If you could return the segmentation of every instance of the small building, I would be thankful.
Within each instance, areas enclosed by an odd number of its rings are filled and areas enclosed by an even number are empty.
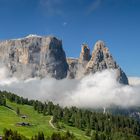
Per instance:
[[[28,117],[26,115],[22,115],[21,118],[26,119]]]
[[[30,126],[30,123],[26,122],[18,122],[17,125],[20,126]]]

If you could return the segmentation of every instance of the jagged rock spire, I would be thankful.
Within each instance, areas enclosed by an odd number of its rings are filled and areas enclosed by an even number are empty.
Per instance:
[[[82,63],[86,61],[88,62],[89,61],[91,57],[90,52],[90,50],[87,44],[83,43],[85,44],[82,44],[81,49],[81,51],[79,59],[79,63]]]
[[[97,41],[94,47],[91,58],[86,67],[85,73],[87,74],[90,73],[96,73],[98,71],[102,71],[106,69],[113,69],[117,70],[118,76],[117,74],[117,79],[120,83],[127,84],[128,84],[128,80],[126,75],[125,74],[118,65],[117,65],[109,51],[110,50],[106,47],[104,42],[102,41]]]

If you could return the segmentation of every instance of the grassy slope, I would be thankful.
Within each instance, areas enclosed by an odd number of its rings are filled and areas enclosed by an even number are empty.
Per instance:
[[[12,107],[15,111],[18,106],[20,110],[20,113],[28,116],[28,118],[26,119],[22,119],[22,118],[17,116],[15,112],[5,107],[0,106],[0,134],[2,134],[4,128],[10,128],[14,130],[18,130],[18,132],[30,138],[31,137],[38,133],[39,131],[43,131],[45,135],[50,136],[55,130],[55,132],[58,131],[54,129],[50,126],[49,121],[51,118],[51,116],[44,116],[41,114],[39,114],[35,111],[34,110],[32,106],[25,105],[21,105],[9,102],[10,101],[7,101],[7,105],[11,107]],[[75,136],[81,139],[81,140],[85,140],[88,139],[88,138],[84,136],[84,132],[76,128],[70,127],[65,125],[65,130],[69,130],[68,129],[75,134]],[[34,126],[25,127],[17,126],[16,125],[17,121],[18,122],[28,122]]]

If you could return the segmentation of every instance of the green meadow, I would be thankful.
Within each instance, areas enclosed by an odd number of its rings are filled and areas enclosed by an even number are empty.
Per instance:
[[[76,137],[82,140],[88,140],[89,138],[85,136],[85,132],[76,128],[65,125],[64,126],[63,130],[60,129],[60,130],[57,129],[52,127],[49,122],[50,121],[52,116],[44,116],[33,109],[33,107],[28,105],[22,105],[7,101],[7,104],[11,109],[8,108],[3,106],[0,106],[0,135],[4,134],[3,133],[4,128],[15,130],[16,130],[21,134],[29,138],[30,138],[39,132],[42,132],[46,135],[44,136],[49,136],[54,132],[61,132],[62,134],[68,130],[73,133]],[[16,124],[21,122],[26,122],[30,124],[32,126],[20,126]],[[19,108],[20,112],[21,115],[18,116],[16,113],[17,108]],[[28,117],[24,119],[21,116],[24,115]]]

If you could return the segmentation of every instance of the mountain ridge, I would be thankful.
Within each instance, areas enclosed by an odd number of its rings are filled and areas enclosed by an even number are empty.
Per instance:
[[[94,73],[107,69],[113,69],[117,70],[118,74],[117,79],[120,83],[124,84],[128,84],[128,80],[126,75],[119,66],[113,58],[108,49],[103,41],[97,41],[91,54],[89,48],[87,44],[82,44],[81,50],[79,58],[67,58],[62,46],[62,40],[57,39],[55,36],[44,36],[32,35],[32,34],[23,38],[15,39],[10,40],[0,41],[0,61],[3,65],[4,63],[8,69],[11,76],[14,76],[20,78],[25,79],[29,77],[52,77],[58,79],[68,78],[72,79],[76,78],[80,78],[90,73]]]

